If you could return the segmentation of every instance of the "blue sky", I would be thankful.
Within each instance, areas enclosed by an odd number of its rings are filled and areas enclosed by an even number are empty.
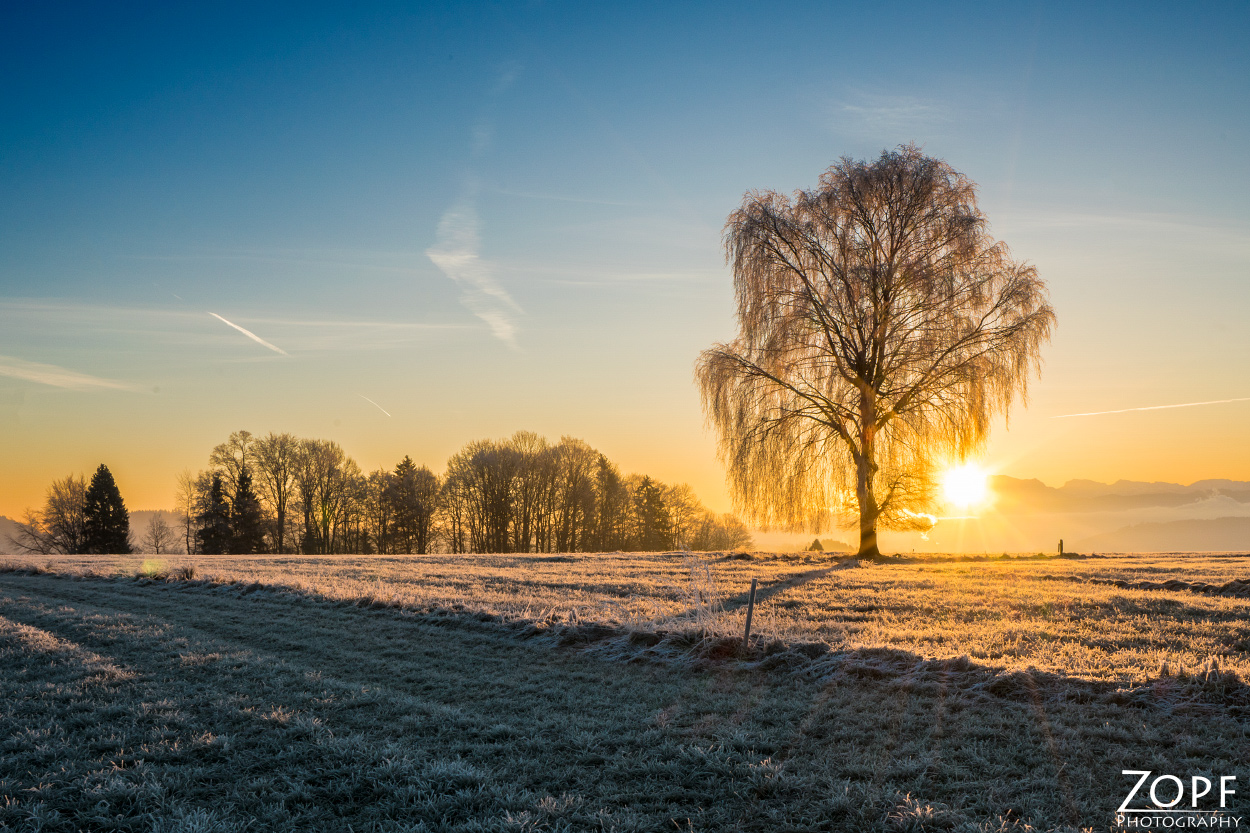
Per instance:
[[[731,283],[719,243],[722,223],[748,190],[809,188],[839,156],[864,158],[912,140],[977,181],[994,232],[1048,279],[1060,324],[1030,405],[994,436],[986,461],[1014,476],[1164,479],[1250,478],[1250,452],[1239,438],[1246,407],[1234,404],[1068,425],[1054,414],[1250,395],[1246,379],[1250,186],[1250,7],[1244,5],[896,4],[881,13],[861,4],[525,4],[328,6],[9,6],[0,36],[0,420],[0,513],[16,515],[52,478],[108,461],[139,507],[168,505],[177,470],[203,466],[209,448],[238,427],[336,438],[369,469],[410,454],[436,468],[465,441],[525,429],[583,437],[631,469],[693,484],[708,503],[727,509],[721,473],[690,376],[697,351],[734,335]],[[207,314],[212,311],[285,350],[272,352]],[[67,385],[48,366],[112,384]],[[1157,438],[1187,436],[1184,452]]]

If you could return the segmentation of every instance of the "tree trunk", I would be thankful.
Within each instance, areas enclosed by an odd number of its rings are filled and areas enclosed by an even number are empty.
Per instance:
[[[857,558],[879,558],[881,554],[878,548],[877,539],[877,521],[880,513],[873,494],[870,479],[866,490],[863,485],[864,479],[860,477],[857,492],[860,519],[859,524],[860,540]]]
[[[875,461],[875,420],[876,416],[875,399],[871,391],[865,388],[861,391],[860,412],[861,421],[860,448],[853,456],[856,468],[856,491],[859,514],[860,542],[857,558],[879,558],[881,554],[877,544],[877,524],[880,514],[880,507],[876,500],[873,481],[877,468]]]

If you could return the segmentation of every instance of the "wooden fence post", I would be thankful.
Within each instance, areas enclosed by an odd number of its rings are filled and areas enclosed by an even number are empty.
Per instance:
[[[748,649],[753,613],[753,609],[755,604],[758,578],[753,578],[751,584],[749,596],[744,636],[742,646],[744,652]]]

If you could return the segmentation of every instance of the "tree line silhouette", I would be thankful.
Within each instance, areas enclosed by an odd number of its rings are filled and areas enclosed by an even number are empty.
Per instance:
[[[740,548],[751,543],[746,526],[733,515],[718,515],[705,508],[687,485],[669,486],[646,476],[624,475],[605,456],[581,440],[566,437],[554,444],[531,432],[519,431],[507,440],[476,440],[451,456],[442,477],[405,456],[393,469],[364,473],[336,442],[271,433],[259,438],[239,430],[211,451],[208,470],[180,476],[177,505],[187,552],[208,554],[265,552],[419,554],[440,550],[455,553],[548,552],[691,549],[706,550]]]
[[[622,475],[612,461],[580,439],[564,437],[556,444],[525,430],[506,439],[473,441],[451,456],[442,477],[405,456],[393,469],[367,473],[335,442],[272,432],[262,437],[238,430],[210,451],[207,470],[182,472],[177,482],[175,530],[158,514],[144,537],[143,548],[152,553],[180,549],[191,554],[303,553],[420,554],[439,551],[457,553],[725,550],[752,546],[749,531],[736,516],[708,511],[688,485],[669,485],[643,475]],[[130,552],[131,544],[114,541],[106,549],[86,550],[81,537],[47,534],[65,508],[82,504],[73,476],[52,484],[43,512],[28,513],[16,546],[31,552]]]

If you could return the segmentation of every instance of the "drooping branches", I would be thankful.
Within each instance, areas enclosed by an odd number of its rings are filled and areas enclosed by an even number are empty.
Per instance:
[[[710,420],[716,426],[734,497],[762,524],[820,529],[837,515],[859,514],[862,552],[876,553],[876,527],[915,528],[928,524],[920,514],[931,495],[933,466],[942,459],[962,457],[984,444],[993,416],[1007,413],[1015,397],[1025,398],[1029,376],[1040,369],[1040,347],[1048,339],[1056,318],[1034,267],[1013,261],[1006,246],[990,237],[971,182],[943,162],[905,145],[870,164],[844,159],[822,175],[819,187],[787,198],[774,192],[751,192],[726,223],[725,247],[734,275],[740,332],[735,340],[702,353],[696,372]]]

